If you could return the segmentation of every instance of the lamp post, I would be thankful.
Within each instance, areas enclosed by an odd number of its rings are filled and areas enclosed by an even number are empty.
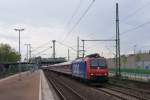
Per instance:
[[[20,55],[19,64],[19,81],[21,81],[21,68],[20,64],[21,62],[21,58],[20,45],[20,32],[25,30],[22,28],[15,28],[14,30],[19,32],[19,57]]]

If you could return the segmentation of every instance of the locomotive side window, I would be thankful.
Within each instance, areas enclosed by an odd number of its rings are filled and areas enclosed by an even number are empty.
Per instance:
[[[91,62],[91,67],[93,68],[102,67],[100,68],[105,68],[107,66],[106,61],[105,59],[92,59]]]

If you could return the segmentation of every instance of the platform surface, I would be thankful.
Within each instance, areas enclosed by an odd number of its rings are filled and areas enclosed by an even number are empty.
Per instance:
[[[40,71],[37,71],[32,73],[28,72],[25,72],[21,74],[21,81],[18,80],[18,75],[14,75],[7,78],[3,79],[0,80],[0,100],[40,100],[39,95],[40,91],[39,93],[40,87],[39,89],[40,85]]]

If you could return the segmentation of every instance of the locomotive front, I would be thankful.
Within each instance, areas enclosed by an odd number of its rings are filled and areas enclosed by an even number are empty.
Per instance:
[[[91,80],[102,81],[107,81],[108,79],[108,67],[107,66],[106,59],[102,58],[92,58],[90,61],[90,78]]]
[[[104,82],[108,80],[108,69],[106,59],[103,57],[97,56],[93,56],[95,57],[88,57],[87,62],[88,66],[87,64],[87,76],[89,80],[94,81],[103,81]]]

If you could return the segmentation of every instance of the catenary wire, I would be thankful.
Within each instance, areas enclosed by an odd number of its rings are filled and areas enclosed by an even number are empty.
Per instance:
[[[42,53],[50,49],[51,48],[53,47],[49,47],[33,55],[34,57],[41,54]]]
[[[57,44],[58,42],[59,44],[71,49],[76,52],[77,50],[72,47],[65,44],[61,42],[57,41],[56,40]]]
[[[150,5],[150,2],[147,3],[141,7],[136,9],[136,10],[125,17],[120,20],[124,21],[132,17],[132,16],[136,16],[134,15],[148,6]]]
[[[79,10],[81,6],[82,0],[80,0],[76,8],[68,21],[65,26],[63,32],[64,34],[66,27],[67,29],[67,25],[68,27],[71,23],[74,17],[75,17]],[[61,40],[59,39],[63,36],[60,36],[58,40]]]
[[[127,30],[119,34],[122,35],[123,35],[131,31],[133,31],[140,28],[145,26],[146,25],[150,24],[150,21],[148,21],[135,27]]]
[[[30,51],[32,52],[36,51],[41,48],[50,43],[49,41],[37,47]]]
[[[69,36],[72,32],[79,24],[84,17],[90,9],[94,3],[95,1],[96,0],[92,0],[92,1],[89,5],[85,11],[82,15],[73,26],[67,33],[65,36],[65,39],[64,37],[63,42],[68,38],[66,37],[70,37]]]

